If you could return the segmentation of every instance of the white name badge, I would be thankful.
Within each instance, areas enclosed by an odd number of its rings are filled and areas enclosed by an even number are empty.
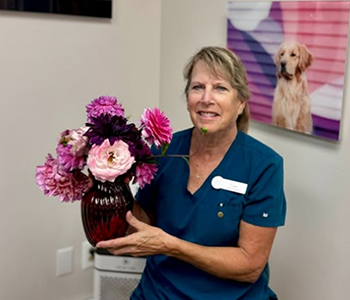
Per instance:
[[[211,183],[213,188],[216,189],[221,189],[237,193],[241,194],[245,194],[247,189],[248,184],[240,182],[227,179],[222,178],[224,177],[219,176],[215,176],[212,180]]]

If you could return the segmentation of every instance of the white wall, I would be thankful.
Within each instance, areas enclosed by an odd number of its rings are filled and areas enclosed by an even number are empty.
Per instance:
[[[45,197],[34,183],[35,166],[43,163],[47,152],[54,153],[59,133],[65,129],[80,126],[85,120],[84,105],[95,97],[104,94],[116,95],[124,105],[127,113],[136,121],[144,107],[160,104],[170,118],[173,126],[177,130],[190,126],[183,94],[182,69],[190,55],[204,45],[226,45],[226,0],[119,0],[114,2],[113,18],[109,20],[35,14],[0,12],[0,100],[0,126],[2,139],[0,185],[1,196],[0,223],[0,299],[23,300],[80,300],[89,298],[92,293],[92,270],[80,270],[80,243],[85,240],[80,219],[79,203],[60,203],[58,199]],[[279,230],[271,258],[271,285],[283,300],[307,299],[318,300],[348,299],[350,292],[350,262],[348,258],[350,251],[350,205],[349,201],[350,149],[350,95],[346,89],[341,139],[340,143],[332,143],[257,123],[252,124],[250,133],[282,154],[285,160],[285,188],[288,201],[287,225]],[[74,270],[71,275],[55,277],[56,250],[68,246],[74,246]],[[345,86],[350,83],[348,75]]]
[[[350,186],[349,182],[350,174],[350,98],[349,91],[345,88],[345,99],[344,104],[341,141],[337,143],[317,139],[259,123],[251,123],[250,134],[269,145],[282,155],[285,161],[285,189],[288,205],[287,225],[279,230],[271,258],[271,285],[282,300],[310,299],[317,300],[349,299],[350,289],[350,262],[349,258],[350,248]],[[190,125],[182,92],[183,87],[182,70],[188,58],[197,50],[203,46],[212,45],[226,46],[226,0],[162,0],[161,61],[161,104],[171,119],[172,123],[177,130]],[[350,86],[350,76],[347,76],[345,87]]]
[[[159,104],[160,56],[160,0],[119,0],[113,2],[113,18],[109,20],[68,16],[0,11],[0,94],[1,162],[0,185],[1,196],[0,221],[0,300],[78,300],[90,298],[92,294],[92,269],[82,271],[80,263],[81,242],[85,240],[80,217],[80,203],[60,203],[58,198],[45,197],[35,184],[35,167],[44,163],[47,152],[55,153],[56,144],[60,133],[67,128],[77,128],[85,123],[85,105],[95,98],[104,94],[117,96],[134,122],[138,120],[144,107],[153,107]],[[72,274],[56,278],[56,249],[74,246],[74,269]]]

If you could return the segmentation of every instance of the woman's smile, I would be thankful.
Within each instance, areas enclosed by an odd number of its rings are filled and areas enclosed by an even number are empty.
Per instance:
[[[212,119],[220,115],[214,112],[203,111],[199,111],[198,113],[202,118],[207,119]]]
[[[231,85],[229,81],[222,77],[213,74],[205,64],[201,60],[195,64],[192,73],[191,81],[187,97],[188,110],[192,121],[195,127],[199,129],[205,126],[210,134],[219,132],[223,133],[224,137],[232,137],[237,130],[236,125],[236,121],[239,113],[244,107],[244,103],[238,99],[237,92]]]

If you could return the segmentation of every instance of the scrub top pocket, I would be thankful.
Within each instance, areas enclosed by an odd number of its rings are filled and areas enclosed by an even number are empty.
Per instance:
[[[215,197],[212,197],[210,202],[198,201],[196,221],[197,226],[195,232],[196,242],[202,245],[213,246],[236,246],[237,244],[239,233],[239,224],[241,220],[244,197],[244,195],[242,195],[227,191],[216,191]]]

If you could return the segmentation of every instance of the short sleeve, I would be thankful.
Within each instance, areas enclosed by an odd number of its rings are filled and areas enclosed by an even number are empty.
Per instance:
[[[254,173],[249,183],[244,206],[242,218],[246,222],[257,226],[270,227],[275,227],[284,225],[286,216],[286,202],[283,185],[283,158],[277,155],[270,159],[266,160]]]

